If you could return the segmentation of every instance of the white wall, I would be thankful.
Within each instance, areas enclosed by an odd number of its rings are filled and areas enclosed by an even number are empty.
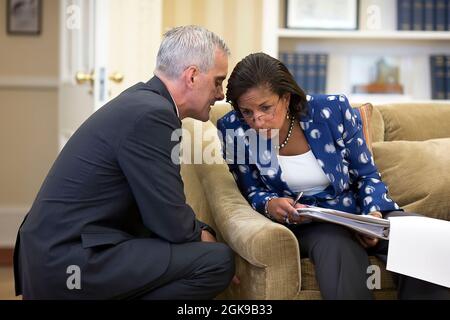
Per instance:
[[[248,54],[262,50],[262,10],[263,0],[163,0],[163,32],[172,27],[180,25],[194,24],[201,25],[216,33],[222,37],[230,48],[232,54],[229,60],[229,73],[237,63]]]
[[[14,243],[16,230],[24,215],[30,206],[41,184],[57,154],[57,88],[58,66],[58,13],[59,1],[53,0],[43,1],[43,17],[42,32],[40,36],[7,36],[6,31],[6,0],[0,0],[0,159],[0,246],[9,246]]]

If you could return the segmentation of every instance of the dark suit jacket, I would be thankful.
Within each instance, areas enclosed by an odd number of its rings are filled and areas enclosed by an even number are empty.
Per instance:
[[[15,268],[16,292],[28,299],[104,298],[113,297],[149,284],[162,275],[168,266],[170,258],[170,243],[200,241],[201,229],[206,225],[196,219],[193,210],[186,203],[179,166],[171,161],[172,150],[180,141],[171,141],[172,131],[181,127],[181,122],[177,116],[174,103],[166,87],[158,78],[154,77],[147,83],[138,83],[100,109],[84,122],[67,143],[52,167],[19,231],[15,251]],[[69,290],[66,283],[71,274],[66,272],[71,265],[79,266],[81,273],[81,290]]]

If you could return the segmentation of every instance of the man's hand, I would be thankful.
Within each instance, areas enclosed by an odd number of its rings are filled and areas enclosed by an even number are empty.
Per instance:
[[[365,236],[357,234],[355,234],[356,238],[365,249],[370,248],[376,246],[379,241],[379,239]],[[371,212],[368,214],[377,218],[382,218],[382,214],[380,212],[376,211],[372,212]]]
[[[216,238],[208,231],[206,230],[202,230],[201,237],[201,241],[204,242],[217,242]]]
[[[217,242],[216,238],[208,231],[206,230],[202,230],[201,237],[201,241],[204,242]],[[241,284],[239,278],[235,275],[233,276],[232,282],[237,285]]]

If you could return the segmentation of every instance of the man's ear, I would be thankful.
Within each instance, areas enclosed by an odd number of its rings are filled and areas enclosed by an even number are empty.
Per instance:
[[[186,85],[190,88],[192,88],[193,87],[196,80],[196,78],[199,72],[197,67],[195,66],[190,66],[184,70],[184,77]]]

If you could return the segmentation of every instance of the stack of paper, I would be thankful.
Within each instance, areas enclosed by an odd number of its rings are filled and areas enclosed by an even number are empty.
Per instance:
[[[390,218],[390,233],[387,266],[387,270],[413,277],[450,288],[450,222],[442,220],[423,217],[409,216],[397,217]]]
[[[297,215],[308,217],[320,221],[338,224],[344,226],[367,236],[388,240],[389,236],[389,220],[377,218],[369,215],[358,215],[336,210],[312,206],[309,206],[297,209]]]

